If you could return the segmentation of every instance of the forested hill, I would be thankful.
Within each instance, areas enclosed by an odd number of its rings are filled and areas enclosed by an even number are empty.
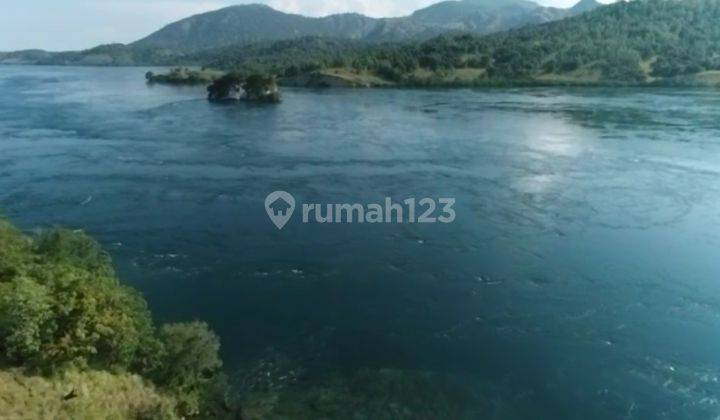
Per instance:
[[[196,60],[212,67],[245,71],[267,71],[281,76],[291,76],[311,72],[342,75],[364,75],[400,85],[476,85],[499,84],[602,84],[611,83],[644,84],[648,83],[717,84],[720,78],[720,0],[635,0],[615,4],[564,20],[487,36],[461,35],[446,35],[423,42],[404,44],[365,45],[314,39],[293,40],[252,47],[232,48],[210,51],[197,56]]]
[[[51,64],[131,64],[200,65],[222,70],[269,73],[285,78],[320,75],[352,79],[354,85],[393,84],[404,86],[442,85],[455,86],[521,84],[687,84],[720,85],[720,0],[635,0],[613,4],[562,20],[485,36],[466,34],[443,35],[429,40],[372,44],[359,40],[315,37],[239,44],[187,54],[175,55],[151,47],[107,46],[85,52],[57,55],[41,62]],[[593,3],[581,2],[579,8]],[[485,2],[496,0],[467,0]]]
[[[165,48],[175,52],[193,52],[251,42],[295,39],[310,36],[331,38],[376,41],[422,40],[451,31],[466,31],[479,34],[486,34],[527,25],[549,22],[591,10],[601,5],[594,0],[584,0],[573,8],[565,9],[545,7],[528,0],[462,0],[439,2],[405,17],[395,18],[373,18],[354,13],[338,14],[317,18],[285,13],[260,4],[233,6],[193,16],[171,24],[135,43],[133,47],[146,47]]]
[[[720,68],[720,0],[636,0],[629,2],[623,2],[566,20],[477,39],[461,38],[455,47],[446,47],[443,40],[436,40],[421,47],[425,51],[452,49],[463,49],[470,55],[490,56],[492,65],[488,68],[493,74],[504,77],[539,77],[557,75],[618,80],[646,81],[655,78],[689,75]]]

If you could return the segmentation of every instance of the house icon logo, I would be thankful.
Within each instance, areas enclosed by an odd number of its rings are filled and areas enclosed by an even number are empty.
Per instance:
[[[295,200],[292,195],[284,191],[275,191],[267,196],[265,203],[265,209],[270,219],[278,229],[282,230],[289,221],[290,220],[295,209]]]

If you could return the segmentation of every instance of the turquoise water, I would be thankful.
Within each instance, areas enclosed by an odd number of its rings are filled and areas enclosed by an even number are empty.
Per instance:
[[[0,209],[24,230],[57,225],[87,230],[111,251],[123,279],[144,293],[159,321],[207,320],[221,336],[229,373],[240,376],[258,360],[277,354],[302,370],[306,383],[331,371],[346,375],[368,369],[439,373],[456,378],[487,403],[470,408],[471,417],[551,419],[716,419],[720,410],[720,90],[535,89],[426,91],[378,90],[286,90],[281,106],[218,106],[203,100],[203,89],[144,85],[144,69],[0,67]],[[295,218],[282,232],[269,222],[263,205],[267,193],[285,189],[303,203],[370,203],[418,197],[456,197],[457,220],[453,224],[409,225],[303,225]]]

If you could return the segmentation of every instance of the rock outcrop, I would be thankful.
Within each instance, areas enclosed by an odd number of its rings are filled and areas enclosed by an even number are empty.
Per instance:
[[[240,75],[235,73],[230,73],[218,79],[208,87],[208,99],[215,102],[234,101],[262,102],[269,103],[277,103],[281,101],[281,97],[277,82],[273,76],[254,75],[244,78]]]

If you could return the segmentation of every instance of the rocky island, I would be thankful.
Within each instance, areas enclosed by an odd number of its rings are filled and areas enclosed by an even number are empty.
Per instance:
[[[281,99],[280,91],[275,77],[256,74],[245,77],[238,73],[231,72],[213,82],[208,88],[208,99],[213,102],[240,101],[267,103],[279,103]]]

